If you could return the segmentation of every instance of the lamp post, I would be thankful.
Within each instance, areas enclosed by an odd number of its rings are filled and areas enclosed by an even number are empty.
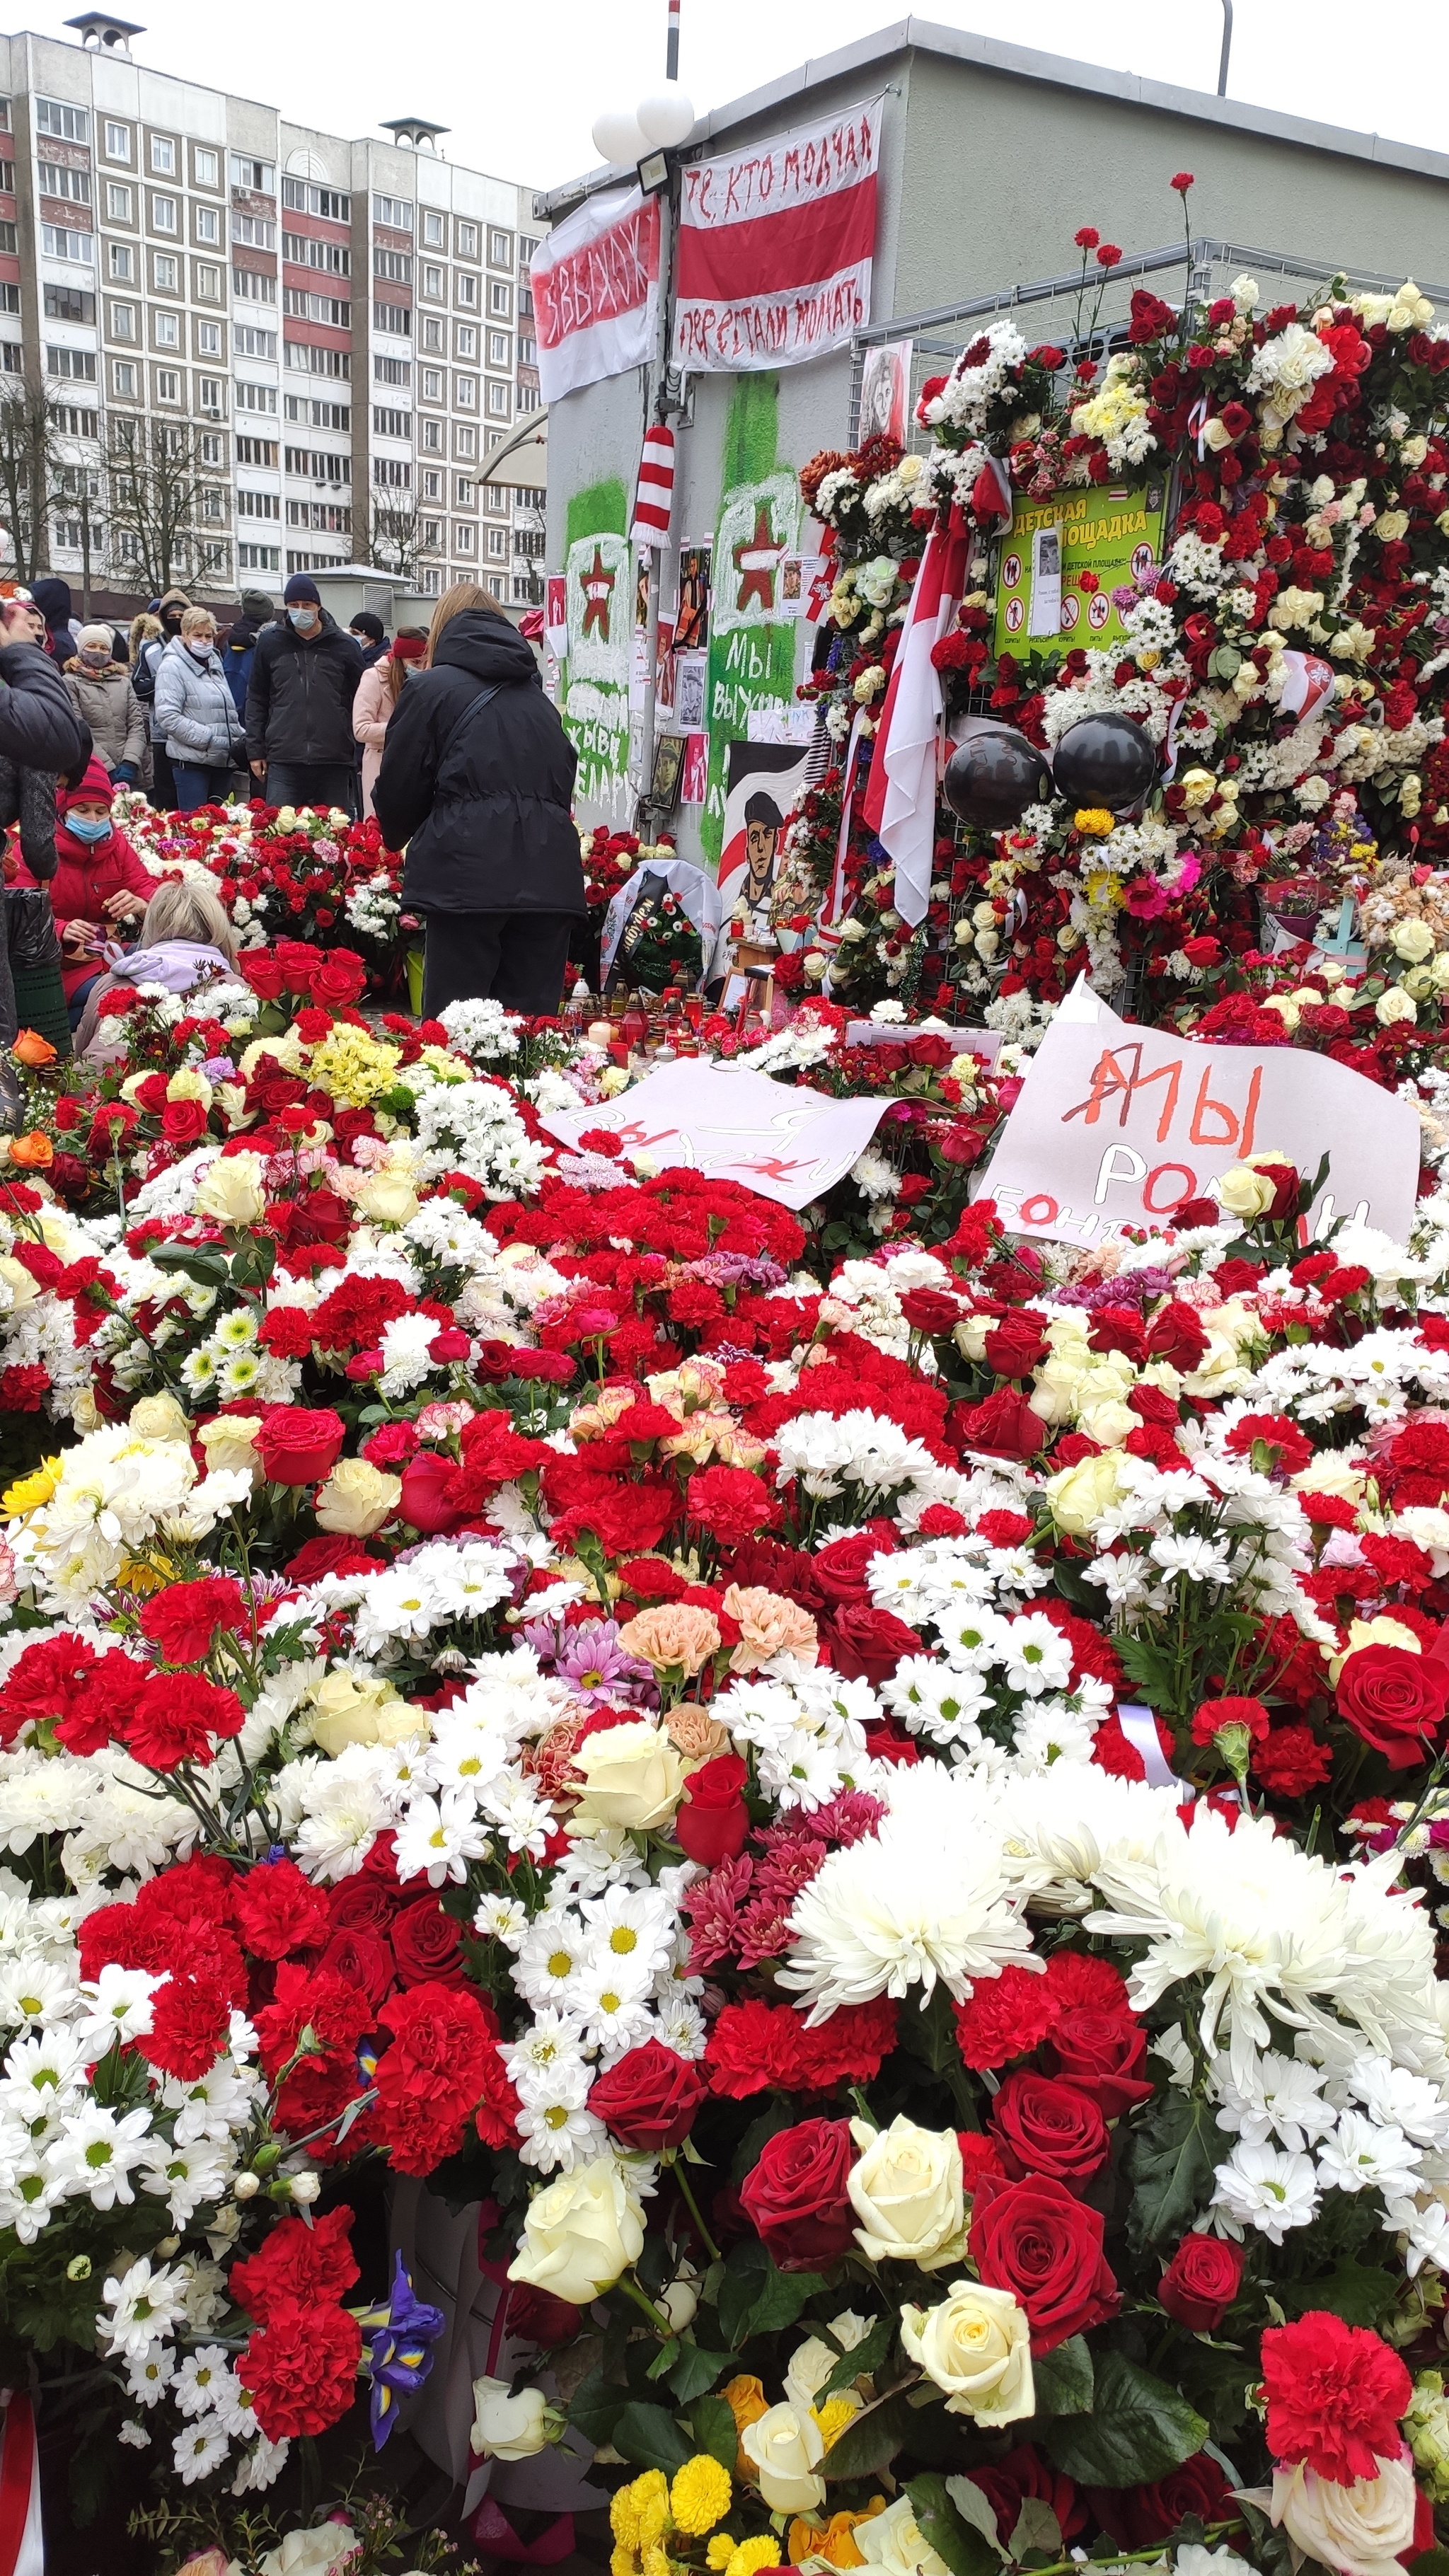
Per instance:
[[[1224,23],[1217,88],[1217,96],[1226,97],[1229,60],[1233,31],[1233,0],[1222,0]]]

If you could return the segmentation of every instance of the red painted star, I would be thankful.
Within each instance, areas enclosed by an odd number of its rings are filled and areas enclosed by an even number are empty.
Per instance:
[[[754,601],[769,614],[775,607],[774,585],[777,569],[786,547],[774,539],[768,504],[762,500],[757,506],[755,527],[752,537],[737,544],[731,550],[736,570],[741,576],[736,608],[742,612]]]
[[[600,548],[596,542],[592,566],[580,578],[580,585],[586,603],[580,633],[587,637],[592,627],[606,644],[609,639],[612,590],[617,576],[603,565]]]

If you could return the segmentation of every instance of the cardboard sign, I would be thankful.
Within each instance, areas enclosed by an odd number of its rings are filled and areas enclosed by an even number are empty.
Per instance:
[[[1310,1215],[1309,1236],[1346,1214],[1405,1241],[1413,1220],[1419,1160],[1419,1122],[1411,1106],[1339,1063],[1298,1050],[1209,1045],[1122,1021],[1080,984],[1046,1032],[980,1187],[1013,1232],[1091,1245],[1126,1228],[1164,1230],[1186,1200],[1211,1196],[1223,1172],[1261,1151],[1282,1151],[1310,1177],[1326,1150],[1331,1158],[1326,1184]]]
[[[807,1087],[788,1086],[743,1068],[686,1060],[652,1072],[617,1101],[542,1117],[544,1130],[571,1147],[586,1130],[605,1129],[618,1136],[625,1154],[644,1153],[660,1166],[685,1165],[740,1184],[795,1211],[806,1206],[846,1173],[871,1141],[889,1100],[836,1100]]]

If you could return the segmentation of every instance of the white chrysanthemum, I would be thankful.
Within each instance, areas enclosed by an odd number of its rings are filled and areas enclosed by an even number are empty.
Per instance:
[[[1004,1780],[998,1792],[997,1825],[1007,1877],[1021,1885],[1033,1912],[1082,1914],[1091,1902],[1095,1883],[1109,1856],[1122,1861],[1151,1851],[1162,1828],[1177,1817],[1176,1792],[1114,1777],[1090,1764],[1057,1765],[1031,1780]]]
[[[1024,1894],[1010,1883],[991,1806],[970,1782],[944,1782],[934,1765],[923,1765],[902,1775],[893,1795],[893,1810],[874,1837],[832,1853],[796,1901],[789,1920],[795,1946],[779,1981],[811,2002],[811,2022],[824,2021],[839,2005],[863,2003],[885,1993],[899,1999],[917,1984],[925,2002],[939,1978],[959,2001],[968,1998],[978,1977],[995,1977],[1006,1964],[1032,1965],[1030,1935],[1020,1917]]]

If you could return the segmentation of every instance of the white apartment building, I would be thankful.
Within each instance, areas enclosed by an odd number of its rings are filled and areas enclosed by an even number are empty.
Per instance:
[[[152,71],[129,57],[137,26],[95,10],[74,21],[74,45],[27,32],[0,38],[0,378],[39,371],[58,408],[77,499],[54,510],[49,568],[77,585],[87,539],[95,587],[127,591],[128,537],[107,530],[105,457],[130,423],[196,425],[201,473],[192,576],[198,594],[221,600],[253,587],[277,594],[290,572],[388,560],[389,538],[415,552],[417,589],[434,596],[456,578],[478,579],[504,605],[540,598],[543,491],[483,481],[485,461],[540,404],[527,265],[540,233],[532,190],[454,166],[436,148],[445,129],[420,119],[393,120],[390,140],[350,140],[291,124],[274,108]]]

